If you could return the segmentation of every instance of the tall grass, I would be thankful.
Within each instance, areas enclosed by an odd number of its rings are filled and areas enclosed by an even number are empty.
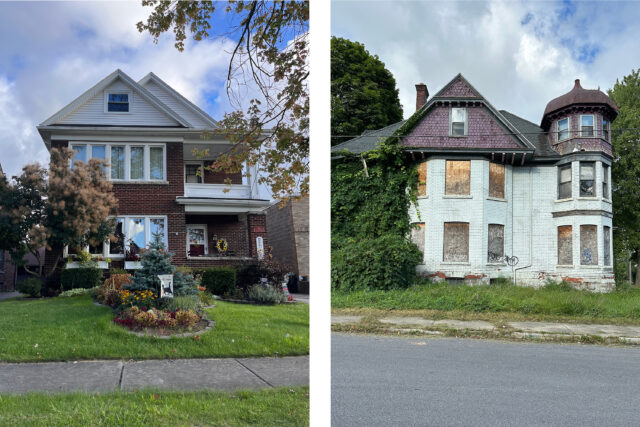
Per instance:
[[[455,286],[445,283],[415,285],[407,289],[357,291],[349,293],[332,292],[332,307],[337,308],[368,308],[406,310],[433,310],[475,312],[504,312],[543,315],[568,316],[580,316],[605,319],[612,318],[640,319],[640,289],[633,288],[605,294],[595,293],[573,289],[563,284],[549,285],[539,289],[504,284],[481,286]]]

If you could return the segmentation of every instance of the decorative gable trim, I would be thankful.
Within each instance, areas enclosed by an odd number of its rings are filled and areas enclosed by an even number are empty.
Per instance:
[[[96,95],[104,93],[108,86],[119,78],[135,92],[150,104],[176,121],[183,126],[188,128],[193,127],[190,123],[173,111],[159,100],[147,90],[132,79],[121,70],[117,69],[81,95],[69,104],[40,124],[40,126],[48,126],[53,125],[61,119],[79,108]]]
[[[215,120],[204,111],[190,101],[166,83],[151,71],[137,83],[141,86],[144,87],[150,80],[162,88],[187,108],[207,122],[213,127],[219,127],[217,121]]]

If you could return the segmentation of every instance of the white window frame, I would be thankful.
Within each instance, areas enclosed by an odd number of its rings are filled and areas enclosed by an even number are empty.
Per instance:
[[[150,219],[163,219],[164,221],[165,232],[164,239],[165,248],[168,249],[168,217],[165,215],[131,215],[121,216],[119,215],[115,218],[119,218],[123,219],[124,249],[124,254],[110,254],[110,240],[108,239],[104,242],[102,255],[98,254],[92,254],[92,258],[97,258],[102,257],[105,259],[109,258],[114,259],[124,259],[126,252],[130,249],[129,242],[130,236],[127,235],[127,220],[134,218],[144,218],[145,230],[145,248],[148,248],[151,241]],[[65,246],[63,253],[64,258],[68,258],[68,246]],[[89,245],[86,245],[83,250],[89,252]]]
[[[601,122],[602,129],[601,130],[601,136],[605,141],[610,142],[611,134],[610,121],[605,119],[606,118],[602,117]],[[605,130],[607,134],[605,138]]]
[[[165,143],[154,143],[142,142],[138,143],[132,142],[128,143],[110,142],[92,142],[74,141],[69,143],[70,147],[83,145],[86,146],[87,161],[92,158],[92,146],[105,146],[105,160],[108,164],[105,168],[105,172],[107,179],[115,183],[126,182],[142,182],[161,183],[167,181],[167,149]],[[117,146],[124,147],[124,179],[111,179],[111,150],[112,146]],[[130,179],[131,167],[131,147],[144,147],[143,179],[138,179],[134,180]],[[161,147],[163,151],[163,174],[162,179],[151,179],[150,162],[150,147]]]
[[[189,254],[189,229],[204,229],[204,255],[209,255],[208,240],[208,229],[207,224],[186,224],[186,253],[188,258],[192,258]],[[192,257],[197,258],[199,257]]]
[[[556,138],[558,142],[567,140],[571,138],[571,117],[566,117],[556,121]],[[564,120],[567,120],[567,127],[566,132],[567,130],[567,136],[566,138],[560,139],[560,133],[561,131],[559,127],[560,122]]]
[[[580,115],[580,123],[579,121],[580,127],[579,134],[581,138],[593,138],[597,137],[596,115],[592,114],[587,114],[585,115]],[[592,117],[592,124],[593,122],[592,131],[592,135],[590,136],[585,136],[583,133],[583,118],[585,117]]]
[[[468,112],[466,107],[450,107],[449,112],[449,136],[452,137],[464,137],[468,136]],[[464,111],[464,134],[462,135],[454,135],[453,132],[453,109],[459,109]],[[458,123],[460,122],[455,122]]]
[[[132,114],[133,106],[133,92],[130,90],[105,90],[104,93],[104,113],[106,114],[125,115]],[[108,99],[110,94],[128,94],[128,102],[129,108],[127,112],[121,111],[108,111]]]
[[[204,161],[199,161],[195,160],[197,161],[185,161],[184,164],[184,168],[183,172],[184,172],[183,180],[184,184],[197,184],[199,183],[187,183],[186,180],[186,172],[187,166],[192,166],[198,164],[202,171],[201,181],[200,185],[204,183]]]

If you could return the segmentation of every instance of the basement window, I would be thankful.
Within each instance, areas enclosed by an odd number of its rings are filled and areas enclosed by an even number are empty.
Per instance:
[[[607,266],[611,266],[611,244],[610,227],[604,225],[603,230],[603,238],[604,260],[604,265]]]
[[[494,224],[488,224],[488,263],[502,263],[504,256],[504,225]]]
[[[580,197],[595,197],[594,177],[595,179],[595,162],[580,162]]]
[[[444,234],[443,257],[444,262],[469,262],[469,223],[457,222],[451,222],[449,223],[444,223]]]
[[[470,161],[453,161],[447,160],[446,163],[445,190],[445,195],[470,195]]]
[[[450,113],[450,136],[466,136],[468,127],[467,122],[467,112],[466,108],[451,108]]]
[[[558,265],[573,265],[572,232],[572,226],[568,225],[569,226],[558,226]]]
[[[426,196],[426,192],[427,166],[426,160],[418,165],[418,185],[417,187],[418,197],[422,197]]]
[[[107,106],[107,112],[130,112],[129,105],[129,93],[108,93]]]
[[[567,199],[572,197],[572,168],[571,164],[558,167],[558,199]]]
[[[580,130],[580,135],[583,137],[594,137],[594,115],[581,115]]]
[[[491,162],[489,172],[489,196],[496,198],[504,199],[505,195],[505,165]]]
[[[597,236],[597,225],[580,225],[580,261],[581,265],[598,265]]]

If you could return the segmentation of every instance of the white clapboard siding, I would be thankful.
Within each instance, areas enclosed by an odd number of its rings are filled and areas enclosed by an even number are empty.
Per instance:
[[[103,91],[100,91],[93,96],[76,110],[70,113],[56,122],[58,124],[108,125],[135,126],[179,126],[178,122],[149,103],[133,89],[119,79],[117,79]],[[104,108],[105,91],[110,90],[125,90],[131,92],[133,99],[133,103],[130,107],[130,114],[121,114],[105,113]]]
[[[149,91],[162,102],[179,115],[185,119],[196,128],[208,128],[212,125],[204,120],[201,115],[197,114],[191,109],[186,106],[171,93],[151,80],[149,80],[143,87]]]

